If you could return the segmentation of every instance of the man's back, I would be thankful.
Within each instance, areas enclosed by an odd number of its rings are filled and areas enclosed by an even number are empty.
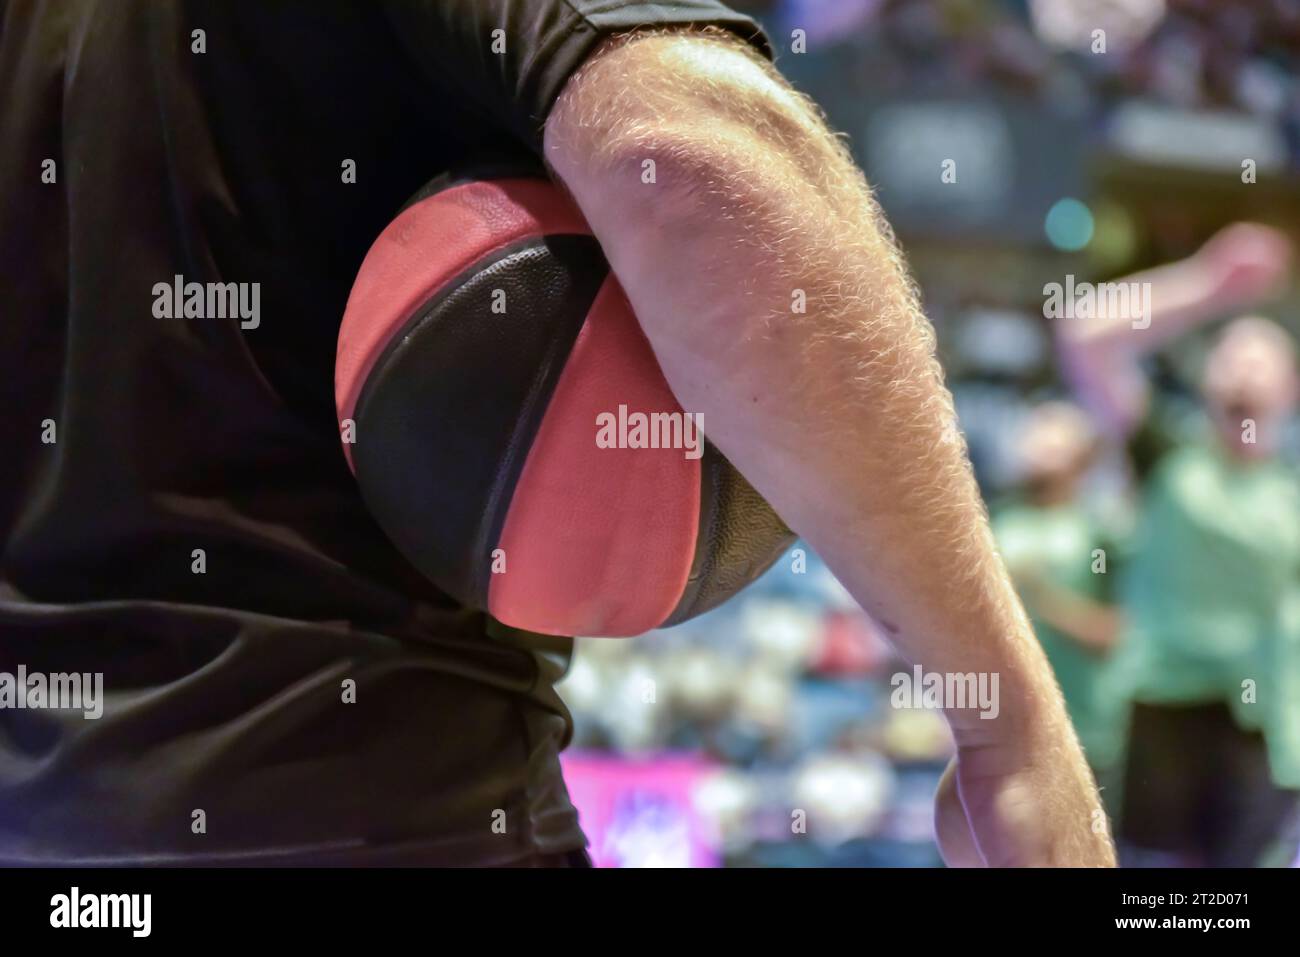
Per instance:
[[[504,861],[582,847],[582,838],[559,776],[558,752],[571,726],[552,687],[553,661],[486,634],[484,617],[459,609],[406,565],[368,516],[341,454],[333,398],[334,340],[351,281],[369,243],[423,181],[477,153],[520,151],[523,145],[423,77],[384,10],[369,4],[262,4],[0,3],[0,244],[0,385],[7,409],[0,487],[0,672],[104,674],[104,715],[12,708],[0,712],[0,860],[254,859]]]

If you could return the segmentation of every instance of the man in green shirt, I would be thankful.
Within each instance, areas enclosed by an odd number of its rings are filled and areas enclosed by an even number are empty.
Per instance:
[[[1296,606],[1300,590],[1300,480],[1279,457],[1281,437],[1300,392],[1292,340],[1278,325],[1253,315],[1232,321],[1208,353],[1200,385],[1208,425],[1196,439],[1176,436],[1164,425],[1142,374],[1141,360],[1181,333],[1273,291],[1288,269],[1290,248],[1284,237],[1266,227],[1238,224],[1219,233],[1191,258],[1117,281],[1144,286],[1151,309],[1146,315],[1096,315],[1061,322],[1058,332],[1066,368],[1086,408],[1109,437],[1126,441],[1145,488],[1143,510],[1119,593],[1128,623],[1116,665],[1117,679],[1134,700],[1120,827],[1121,840],[1139,860],[1210,866],[1251,866],[1276,842],[1295,806],[1294,789],[1300,788],[1300,701],[1295,674],[1300,665],[1300,631]]]

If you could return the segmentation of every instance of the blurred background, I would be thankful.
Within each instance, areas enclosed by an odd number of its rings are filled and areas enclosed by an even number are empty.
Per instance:
[[[1300,682],[1300,615],[1296,615],[1300,512],[1291,482],[1300,459],[1290,375],[1268,350],[1293,353],[1300,303],[1283,239],[1300,219],[1300,0],[730,0],[764,22],[783,74],[822,105],[864,169],[906,252],[924,301],[1001,546],[1053,662],[1129,865],[1289,864],[1295,860],[1300,753]],[[561,690],[577,721],[565,772],[600,866],[942,866],[932,838],[932,797],[952,744],[937,712],[891,705],[891,678],[911,667],[900,661],[815,555],[800,543],[740,598],[686,625],[623,642],[584,638]],[[1151,284],[1151,330],[1092,329],[1052,315],[1045,286],[1118,280],[1136,273]],[[1223,451],[1246,418],[1268,433],[1242,457]],[[1269,321],[1243,330],[1224,351],[1222,328],[1246,313]],[[1231,421],[1215,439],[1216,409]]]

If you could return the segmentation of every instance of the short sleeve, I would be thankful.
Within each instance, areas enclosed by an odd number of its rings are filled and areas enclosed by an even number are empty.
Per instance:
[[[540,152],[544,122],[564,86],[601,41],[609,36],[643,27],[686,26],[716,26],[732,31],[770,59],[772,47],[756,21],[714,0],[660,0],[646,3],[635,0],[385,0],[386,12],[407,55],[414,59],[437,93],[463,97],[469,105]]]

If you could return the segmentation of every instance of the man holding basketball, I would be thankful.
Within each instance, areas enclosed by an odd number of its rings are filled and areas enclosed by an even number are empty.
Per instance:
[[[583,842],[557,771],[568,722],[545,656],[439,594],[401,561],[365,513],[339,454],[330,385],[334,333],[364,247],[418,185],[477,150],[540,154],[578,203],[604,250],[682,407],[709,423],[709,437],[830,567],[910,659],[935,672],[997,672],[1002,695],[997,719],[949,711],[959,754],[938,795],[938,839],[950,864],[1107,866],[1114,860],[1099,801],[1050,672],[994,547],[925,320],[897,249],[862,177],[812,105],[779,78],[755,23],[714,1],[469,0],[285,6],[50,5],[0,2],[4,307],[0,354],[8,403],[4,439],[18,466],[0,479],[0,665],[103,671],[108,701],[95,726],[1,713],[0,862],[565,863]],[[262,282],[260,326],[149,316],[147,290],[172,278]],[[499,840],[489,827],[503,796],[516,795],[529,825]],[[359,710],[338,717],[339,679],[355,679]],[[56,422],[58,441],[41,443],[42,420]],[[43,158],[55,158],[58,178],[41,182]]]

